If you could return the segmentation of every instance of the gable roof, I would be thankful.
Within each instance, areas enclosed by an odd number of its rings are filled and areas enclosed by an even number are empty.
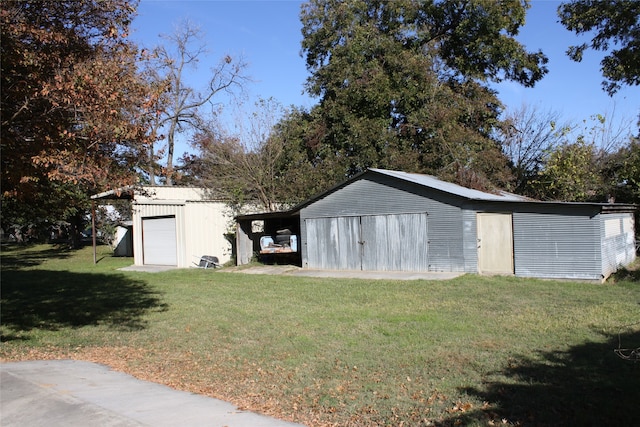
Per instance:
[[[236,220],[247,220],[264,219],[276,217],[289,217],[297,215],[302,209],[339,189],[344,187],[368,174],[372,173],[387,176],[396,179],[457,196],[471,201],[517,203],[527,203],[545,205],[588,206],[596,207],[604,212],[635,212],[637,206],[630,204],[619,204],[584,202],[574,202],[542,201],[502,191],[497,194],[489,193],[465,187],[452,183],[444,181],[430,175],[372,168],[370,168],[349,179],[297,205],[286,211],[250,214],[237,216]]]
[[[472,189],[438,179],[433,176],[429,175],[371,168],[369,170],[380,174],[393,177],[405,181],[412,182],[419,185],[459,196],[470,200],[489,201],[531,201],[531,199],[514,194],[501,191],[497,194],[486,193],[478,190]]]

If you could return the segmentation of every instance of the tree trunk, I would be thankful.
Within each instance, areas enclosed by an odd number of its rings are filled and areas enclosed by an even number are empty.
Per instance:
[[[168,133],[167,142],[167,155],[166,178],[166,185],[170,186],[174,185],[173,176],[173,165],[174,143],[174,135],[176,131],[176,126],[175,121],[172,121],[170,129]]]
[[[151,186],[156,185],[155,164],[153,143],[152,143],[150,148],[149,161],[149,182]]]
[[[72,248],[77,249],[81,247],[82,245],[81,235],[82,219],[80,214],[75,214],[70,218],[71,230],[71,244]]]

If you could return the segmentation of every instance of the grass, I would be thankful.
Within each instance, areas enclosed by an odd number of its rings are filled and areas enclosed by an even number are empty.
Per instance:
[[[2,247],[1,359],[5,361],[44,358],[71,358],[97,361],[147,380],[232,401],[241,407],[313,426],[434,425],[631,425],[638,421],[640,366],[615,356],[614,349],[640,347],[640,283],[633,269],[604,285],[468,275],[449,281],[377,281],[249,275],[230,272],[193,269],[151,274],[116,270],[133,260],[111,257],[106,248],[99,248],[99,263],[93,266],[91,248],[74,251],[42,245],[29,247]]]

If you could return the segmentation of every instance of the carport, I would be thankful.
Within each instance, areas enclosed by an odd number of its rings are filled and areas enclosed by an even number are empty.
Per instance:
[[[300,224],[299,211],[295,209],[289,211],[260,213],[241,215],[236,217],[236,264],[241,265],[248,264],[260,250],[260,237],[267,235],[272,235],[276,234],[278,230],[287,229],[296,236],[300,236]],[[301,260],[299,251],[287,258],[291,263],[296,265],[300,265]]]

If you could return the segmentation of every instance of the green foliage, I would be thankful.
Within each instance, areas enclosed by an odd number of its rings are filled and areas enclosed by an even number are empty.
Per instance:
[[[609,192],[616,202],[627,203],[631,203],[640,205],[640,140],[637,138],[631,138],[628,145],[623,146],[617,151],[606,157],[603,162],[602,174],[608,186]]]
[[[332,68],[339,69],[342,64],[334,62],[337,57],[350,57],[355,61],[347,65],[358,67],[358,63],[373,59],[377,60],[386,53],[385,59],[391,60],[390,67],[400,65],[411,66],[411,62],[402,64],[402,52],[413,52],[410,56],[414,58],[431,57],[434,61],[430,64],[441,73],[467,78],[486,80],[508,79],[530,86],[543,77],[547,70],[545,66],[547,59],[542,52],[528,53],[522,45],[513,38],[524,23],[527,5],[519,0],[492,2],[482,0],[445,2],[404,0],[389,2],[376,0],[345,2],[333,0],[316,0],[308,3],[302,12],[303,32],[303,48],[307,55],[307,66],[314,74],[309,81],[311,93],[321,95],[337,86],[350,82],[331,72]],[[398,55],[390,55],[389,47],[398,48]],[[348,67],[342,71],[355,76]],[[362,77],[370,78],[371,74]]]
[[[612,117],[602,114],[594,115],[590,121],[585,120],[584,130],[570,124],[559,125],[554,115],[537,115],[535,109],[524,109],[508,117],[506,131],[501,135],[506,151],[512,159],[518,177],[525,177],[517,191],[528,196],[545,200],[638,203],[636,177],[637,169],[637,138],[631,137],[628,120],[615,124]]]
[[[640,85],[640,2],[625,0],[602,1],[580,0],[573,0],[559,5],[558,12],[561,23],[569,30],[579,34],[588,34],[592,37],[590,44],[584,43],[580,45],[570,47],[566,53],[572,60],[580,62],[585,50],[589,48],[607,53],[601,62],[601,70],[604,80],[602,86],[612,96],[624,84],[631,86]]]
[[[488,81],[513,80],[530,87],[546,73],[546,58],[541,52],[529,53],[514,38],[523,22],[527,6],[519,1],[497,2],[473,1],[469,2],[367,1],[344,2],[329,0],[317,0],[304,5],[302,15],[303,49],[311,75],[306,86],[309,93],[320,98],[320,104],[304,115],[304,124],[287,119],[280,128],[285,135],[297,135],[300,141],[286,146],[287,156],[299,170],[320,171],[304,175],[315,177],[307,182],[319,182],[318,176],[339,177],[334,183],[371,167],[430,173],[466,185],[481,189],[508,185],[511,177],[498,143],[490,138],[498,120],[500,105],[495,93],[484,84]]]
[[[578,141],[561,146],[550,153],[544,168],[534,183],[539,197],[546,200],[571,201],[589,201],[598,195],[598,191],[601,187],[601,177],[596,166],[596,149],[594,145],[586,142],[581,137]]]

